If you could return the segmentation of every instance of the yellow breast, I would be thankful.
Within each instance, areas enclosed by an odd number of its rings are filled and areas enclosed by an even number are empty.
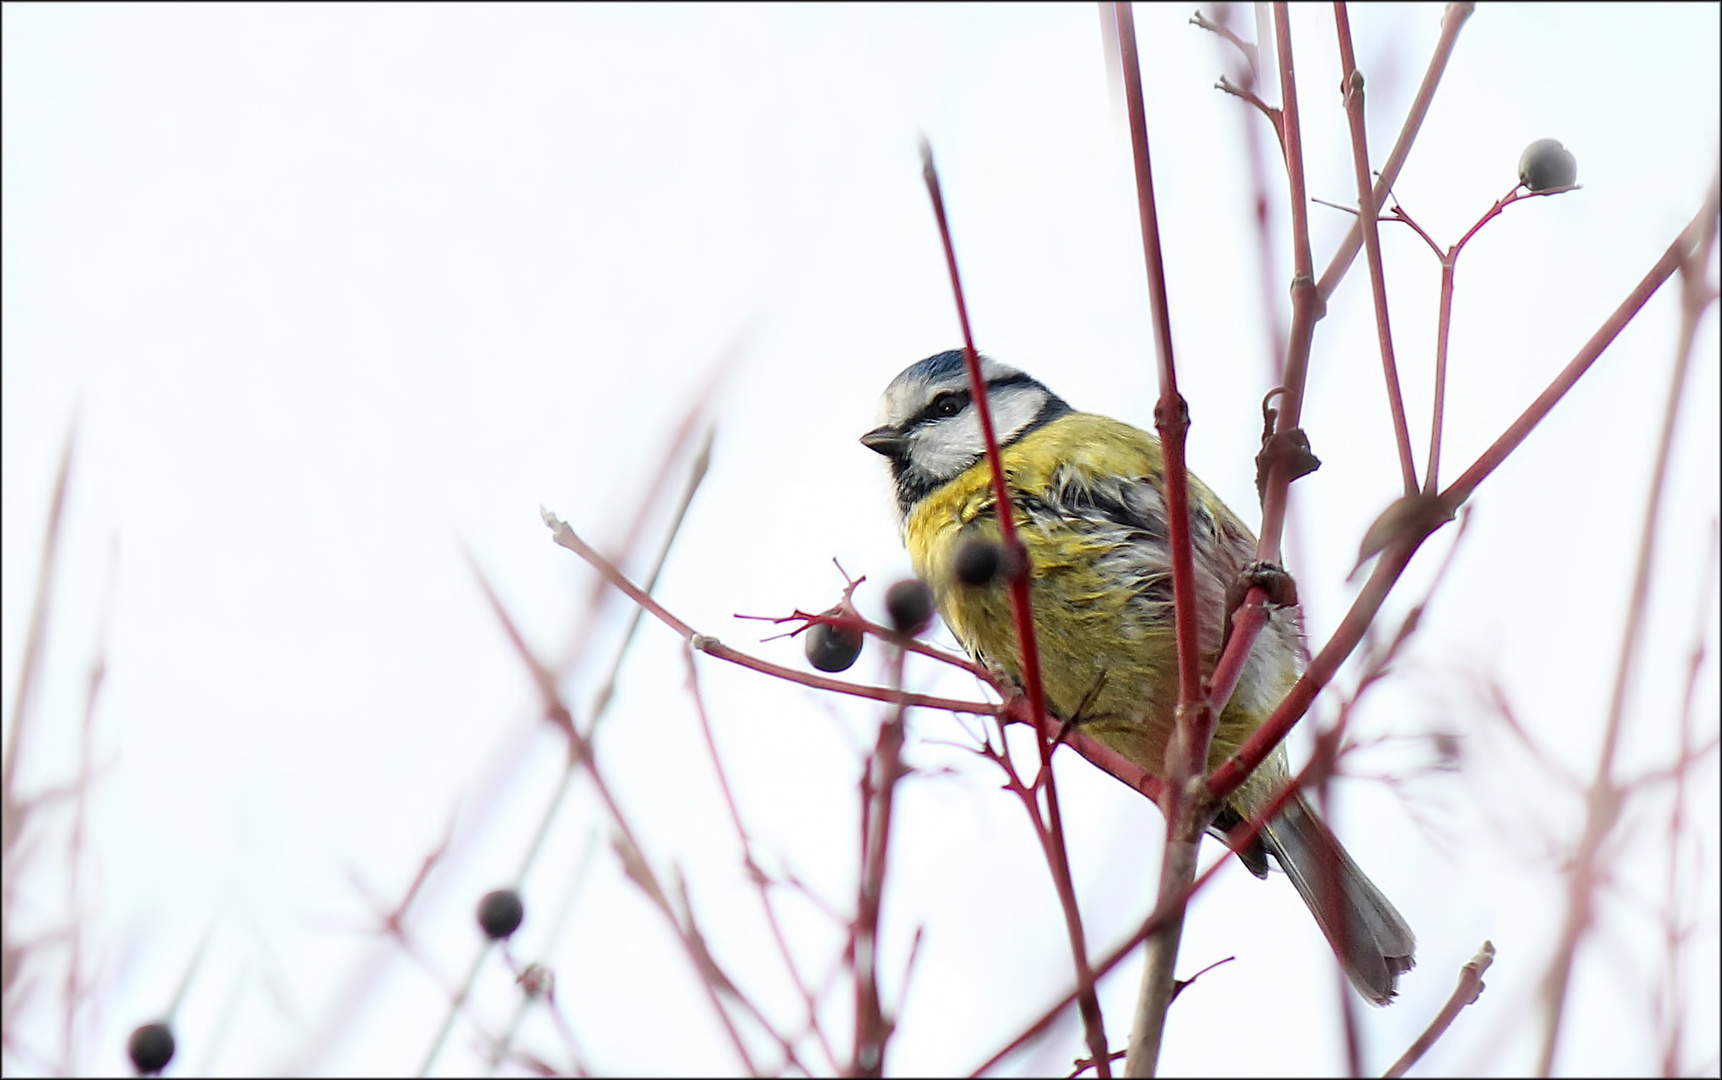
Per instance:
[[[1093,414],[1070,413],[1004,448],[1001,455],[1018,531],[1030,561],[1032,603],[1048,707],[1153,771],[1160,771],[1178,692],[1169,562],[1162,497],[1163,457],[1159,441],[1135,427]],[[1000,540],[990,467],[984,460],[923,498],[905,518],[905,543],[916,572],[931,586],[944,621],[972,655],[1020,683],[1022,673],[1010,591],[1001,580],[978,588],[958,582],[952,569],[958,547],[973,538]],[[1254,553],[1250,532],[1200,483],[1190,478],[1205,668],[1217,660],[1226,587]],[[1235,697],[1216,734],[1213,759],[1216,763],[1239,745],[1267,715],[1258,702],[1286,690],[1296,675],[1295,653],[1272,646],[1255,670],[1253,694]]]

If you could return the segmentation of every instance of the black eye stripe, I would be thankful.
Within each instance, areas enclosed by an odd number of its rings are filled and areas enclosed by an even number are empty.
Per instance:
[[[948,391],[937,395],[922,409],[915,422],[930,422],[958,415],[970,404],[971,393],[966,389],[959,391]]]
[[[972,402],[972,395],[968,388],[960,390],[944,391],[936,395],[911,421],[912,426],[949,418],[959,414]],[[987,385],[989,396],[996,400],[1001,390],[1008,388],[1027,385],[1035,385],[1035,381],[1028,375],[1018,372],[992,380]]]

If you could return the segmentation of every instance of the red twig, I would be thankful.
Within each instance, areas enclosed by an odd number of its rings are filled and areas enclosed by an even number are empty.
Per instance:
[[[1422,601],[1407,615],[1389,646],[1373,657],[1350,700],[1341,707],[1339,722],[1323,736],[1325,744],[1336,748],[1345,731],[1348,716],[1364,693],[1384,675],[1419,622],[1420,613],[1426,608],[1449,571],[1464,533],[1467,518],[1462,515],[1459,529],[1440,567],[1432,578]],[[1226,836],[1228,851],[1246,850],[1259,836],[1264,824],[1299,790],[1324,781],[1339,754],[1351,747],[1317,754],[1303,770],[1269,800],[1251,823],[1238,826]],[[1072,990],[970,1075],[982,1075],[1045,1031],[1076,998]],[[1171,906],[1160,905],[1148,918],[1134,936],[1117,946],[1094,965],[1098,977],[1106,975],[1158,927]],[[1185,893],[1171,902],[1179,906],[1186,903],[1231,862],[1222,857],[1191,884]]]
[[[1404,515],[1396,532],[1387,540],[1371,575],[1327,645],[1316,655],[1284,701],[1243,747],[1209,778],[1210,796],[1223,799],[1266,757],[1308,708],[1316,693],[1325,685],[1357,644],[1390,589],[1424,539],[1442,525],[1571,388],[1696,244],[1701,228],[1715,221],[1715,185],[1704,207],[1611,316],[1552,383],[1460,478],[1439,495]]]
[[[1361,218],[1341,244],[1317,286],[1310,287],[1313,264],[1309,252],[1306,201],[1293,73],[1289,69],[1289,38],[1280,42],[1284,110],[1267,110],[1283,148],[1290,182],[1294,253],[1293,314],[1282,372],[1283,393],[1276,432],[1288,432],[1298,427],[1314,327],[1325,312],[1325,302],[1339,284],[1363,242]],[[1386,197],[1408,157],[1463,26],[1475,6],[1469,3],[1450,3],[1443,17],[1442,33],[1401,131],[1372,191],[1373,206]],[[1232,634],[1214,672],[1210,697],[1216,714],[1223,712],[1265,618],[1263,593],[1253,587],[1234,616]],[[1288,480],[1281,466],[1270,464],[1263,502],[1263,517],[1257,557],[1265,561],[1284,563],[1281,551],[1286,518]],[[1276,22],[1283,24],[1283,10],[1276,6]]]
[[[740,811],[715,741],[710,719],[700,685],[697,666],[690,651],[684,654],[687,670],[687,685],[699,723],[702,739],[707,750],[735,834],[742,851],[744,866],[750,881],[754,884],[764,916],[781,960],[806,1010],[806,1027],[814,1034],[828,1063],[835,1071],[837,1067],[835,1053],[819,1021],[816,998],[795,961],[783,932],[766,876],[755,859],[750,837],[742,821]]]
[[[905,736],[905,707],[899,704],[879,729],[875,747],[866,764],[861,785],[862,809],[862,852],[856,916],[850,949],[855,979],[855,1023],[853,1056],[847,1072],[851,1076],[876,1077],[883,1076],[885,1047],[893,1025],[886,1019],[879,991],[879,959],[878,934],[897,784],[904,772],[901,754]],[[904,655],[899,649],[892,657],[892,681],[895,686],[901,682]]]
[[[1248,83],[1251,87],[1255,84],[1259,70],[1259,52],[1256,45],[1245,41],[1230,29],[1228,15],[1230,6],[1222,5],[1218,19],[1211,20],[1204,16],[1199,10],[1190,17],[1190,23],[1215,34],[1236,48],[1245,60]]]
[[[1230,858],[1220,858],[1193,880],[1183,892],[1165,903],[1160,903],[1131,936],[1100,957],[1092,966],[1097,978],[1105,976],[1131,955],[1147,938],[1180,912],[1189,900],[1232,862]],[[1248,848],[1259,836],[1267,821],[1291,799],[1300,788],[1315,781],[1317,763],[1313,761],[1268,800],[1254,820],[1233,830],[1227,837],[1227,849],[1234,853]],[[971,1076],[983,1076],[1005,1059],[1044,1033],[1077,998],[1077,992],[1073,989],[1047,1009],[1006,1045],[971,1072]]]
[[[1022,550],[1016,531],[1012,498],[1001,460],[986,387],[974,341],[940,184],[929,144],[922,144],[924,178],[939,229],[964,344],[966,366],[985,443],[1003,544],[1007,550]],[[1012,582],[1013,607],[1019,644],[1023,654],[1024,688],[1033,717],[1045,715],[1044,685],[1041,676],[1036,631],[1032,616],[1031,574],[1017,574]],[[1050,763],[1051,748],[1042,743],[1043,766]]]
[[[1365,81],[1356,61],[1346,5],[1341,2],[1333,4],[1339,56],[1342,93],[1351,143],[1354,178],[1359,199],[1359,224],[1365,249],[1380,358],[1402,476],[1403,492],[1408,497],[1418,490],[1405,407],[1395,357],[1375,201],[1371,184],[1367,133],[1365,123]],[[1355,1004],[1343,973],[1335,980],[1349,1075],[1362,1076],[1362,1059]],[[1337,854],[1325,849],[1320,869],[1325,904],[1338,908],[1343,887]],[[1327,786],[1324,782],[1317,793],[1322,812],[1328,813]],[[1318,738],[1318,744],[1331,754],[1332,740]]]
[[[643,489],[649,496],[642,499],[617,551],[625,555],[636,550],[659,503],[654,495],[665,489],[675,465],[693,441],[701,417],[719,386],[741,355],[741,343],[738,339],[720,354],[674,431],[659,462],[656,474]],[[561,654],[559,670],[569,671],[578,659],[586,654],[592,633],[600,620],[591,617],[572,634]],[[595,582],[585,607],[588,612],[595,612],[607,595],[603,582]],[[709,454],[712,433],[708,428],[699,457]]]
[[[66,908],[68,947],[62,1037],[62,1059],[69,1068],[76,1069],[77,1017],[91,988],[83,981],[84,961],[85,916],[82,878],[89,807],[89,789],[94,779],[92,756],[97,708],[107,671],[107,640],[111,623],[114,590],[111,571],[100,621],[100,644],[89,671],[83,718],[78,741],[78,773],[72,787],[73,817],[68,843]]]
[[[1675,271],[1702,235],[1701,230],[1713,226],[1716,210],[1714,183],[1702,210],[1670,245],[1651,269],[1550,385],[1468,469],[1442,493],[1441,498],[1450,505],[1456,506],[1466,500],[1480,483],[1519,445],[1589,368],[1645,303]]]
[[[23,809],[18,799],[16,783],[18,765],[29,728],[29,711],[45,638],[45,629],[53,594],[52,582],[58,559],[61,531],[76,434],[75,426],[66,437],[51,499],[37,576],[38,587],[25,640],[25,646],[7,727],[3,764],[0,768],[0,809],[4,814],[4,848],[10,852],[19,834]]]
[[[1283,104],[1278,125],[1290,181],[1294,261],[1293,310],[1276,432],[1284,433],[1298,427],[1314,327],[1324,312],[1326,298],[1332,294],[1364,241],[1361,218],[1339,247],[1317,286],[1313,284],[1298,108],[1284,5],[1275,5]],[[1386,197],[1409,155],[1462,28],[1475,6],[1468,3],[1451,3],[1443,16],[1442,33],[1412,106],[1371,194],[1374,206]],[[1209,793],[1217,798],[1235,789],[1301,716],[1316,689],[1332,675],[1328,671],[1317,686],[1294,689],[1294,696],[1305,697],[1301,705],[1288,700],[1238,754],[1209,779]],[[1224,709],[1265,618],[1262,590],[1251,588],[1234,618],[1232,632],[1212,678],[1211,697],[1216,714]],[[1257,558],[1280,563],[1289,482],[1282,464],[1273,461],[1269,466]],[[1375,609],[1362,612],[1356,604],[1341,629],[1360,637]],[[1355,639],[1336,656],[1329,656],[1334,668],[1355,645]],[[1389,579],[1373,602],[1377,606],[1392,583]]]
[[[1405,495],[1415,494],[1418,488],[1404,403],[1393,346],[1377,217],[1378,205],[1372,190],[1364,112],[1365,80],[1357,66],[1345,3],[1334,4],[1344,103],[1351,140],[1354,176],[1359,200],[1359,223],[1368,265],[1378,341]]]
[[[1281,80],[1282,124],[1289,186],[1294,270],[1292,283],[1293,317],[1287,348],[1285,392],[1280,398],[1276,433],[1288,433],[1301,424],[1301,409],[1315,324],[1325,313],[1325,297],[1315,287],[1308,227],[1308,201],[1304,170],[1301,126],[1287,4],[1274,4],[1276,47]],[[1285,460],[1277,458],[1269,463],[1257,557],[1266,562],[1282,563],[1281,545],[1290,479]],[[1254,638],[1228,643],[1228,651],[1235,646],[1246,656]],[[1247,603],[1260,604],[1265,598],[1254,588]]]
[[[1283,158],[1285,151],[1284,133],[1280,110],[1268,104],[1255,91],[1260,82],[1260,52],[1257,45],[1245,42],[1230,29],[1228,17],[1229,6],[1221,5],[1218,20],[1210,20],[1198,11],[1189,19],[1190,23],[1215,34],[1236,48],[1245,60],[1244,86],[1237,86],[1223,75],[1216,81],[1215,88],[1239,98],[1253,106],[1268,120],[1278,139]],[[1250,146],[1252,165],[1260,164],[1253,141]],[[1261,7],[1257,4],[1258,37],[1262,15]],[[1273,341],[1277,352],[1277,336]]]
[[[1265,164],[1257,125],[1245,122],[1242,134],[1247,155],[1257,243],[1261,256],[1257,261],[1256,284],[1270,374],[1270,385],[1283,385],[1285,357],[1281,348],[1286,333],[1282,308],[1282,294],[1275,276],[1270,221],[1270,203]],[[1253,90],[1259,83],[1259,51],[1251,45],[1246,54],[1250,61],[1247,89]],[[1277,108],[1271,117],[1273,130],[1279,139],[1280,127]]]
[[[865,686],[819,676],[759,659],[722,644],[717,638],[700,633],[667,610],[580,537],[569,525],[548,511],[541,513],[557,544],[577,553],[631,599],[686,640],[691,648],[731,663],[816,689],[827,690],[880,701],[978,715],[996,714],[998,706],[987,703],[943,698],[880,687]],[[548,672],[541,672],[538,677],[541,685],[548,679]]]
[[[1087,947],[1064,841],[1061,807],[1050,758],[1056,745],[1044,736],[1045,699],[1035,627],[1032,615],[1031,573],[1018,574],[1011,582],[1014,618],[1022,656],[1024,689],[1036,729],[1043,734],[1038,741],[1042,766],[1036,783],[1045,793],[1051,856],[1048,861],[1063,912],[1078,980],[1085,1035],[1092,1054],[1103,1059],[1107,1049],[1102,1016],[1087,963]],[[952,238],[930,146],[922,142],[923,173],[941,237],[961,329],[971,389],[985,439],[1003,545],[1008,551],[1023,551],[1016,532],[1012,502],[999,451],[984,382],[969,320]]]
[[[1472,959],[1462,966],[1456,987],[1446,1003],[1428,1027],[1384,1074],[1384,1078],[1395,1078],[1403,1076],[1447,1030],[1462,1010],[1475,1002],[1485,987],[1483,976],[1494,961],[1495,950],[1491,942],[1485,941]]]
[[[1185,451],[1189,420],[1187,404],[1178,389],[1139,62],[1132,10],[1128,3],[1114,3],[1136,181],[1151,317],[1157,353],[1160,393],[1154,417],[1163,452],[1164,493],[1172,572],[1174,620],[1179,678],[1177,716],[1165,760],[1167,779],[1162,805],[1168,824],[1159,888],[1162,901],[1182,893],[1194,875],[1196,847],[1204,818],[1193,784],[1204,775],[1217,714],[1203,692],[1198,611],[1196,601]],[[1127,1075],[1150,1075],[1157,1065],[1166,1013],[1173,995],[1173,975],[1182,927],[1181,908],[1151,937],[1126,1058]],[[1091,1048],[1097,1072],[1106,1076],[1108,1062],[1103,1049]]]
[[[1451,2],[1445,9],[1442,20],[1442,33],[1394,146],[1382,167],[1373,189],[1373,204],[1379,206],[1393,187],[1414,144],[1458,39],[1459,33],[1476,7],[1471,2]],[[1362,226],[1360,218],[1336,250],[1317,287],[1317,293],[1324,302],[1338,287],[1362,244]]]
[[[1201,673],[1200,641],[1189,518],[1188,476],[1185,455],[1189,411],[1178,389],[1162,249],[1160,240],[1138,54],[1131,7],[1127,4],[1114,4],[1132,144],[1151,320],[1155,339],[1160,396],[1154,413],[1164,455],[1165,493],[1172,567],[1175,624],[1178,642],[1179,708],[1187,711],[1200,703]]]
[[[680,912],[649,863],[629,821],[611,791],[586,739],[580,734],[547,668],[527,646],[515,623],[480,571],[473,567],[479,583],[513,647],[535,680],[547,718],[569,739],[569,761],[582,764],[616,831],[615,844],[625,871],[665,919],[690,960],[727,1036],[747,1072],[756,1074],[760,1071],[736,1026],[725,1000],[736,1002],[776,1039],[793,1061],[793,1053],[788,1041],[780,1036],[739,989],[711,955],[686,903]],[[557,536],[573,533],[563,525]],[[601,559],[594,550],[590,557]]]
[[[709,428],[705,431],[671,520],[644,586],[644,590],[648,595],[653,591],[694,498],[703,482],[709,468],[711,450],[716,430]],[[608,710],[624,658],[632,643],[645,610],[636,604],[604,683],[593,697],[587,738],[591,738]],[[647,499],[645,505],[652,505],[657,500]]]
[[[21,1041],[14,1041],[12,1015],[27,996],[20,987],[27,982],[34,942],[15,942],[11,932],[15,903],[14,883],[23,850],[27,820],[45,804],[44,795],[21,796],[17,786],[18,770],[37,715],[34,690],[46,643],[47,628],[54,603],[54,577],[59,559],[76,431],[75,422],[66,434],[48,510],[36,580],[37,584],[11,709],[7,722],[3,763],[0,767],[0,850],[5,856],[6,873],[0,887],[0,921],[7,929],[3,943],[5,950],[4,987],[6,1047],[14,1051],[24,1048]],[[71,848],[67,867],[69,956],[65,973],[61,1060],[48,1065],[44,1051],[44,1071],[68,1073],[78,1070],[73,1058],[78,1004],[83,994],[81,975],[83,931],[80,896],[81,847],[90,773],[89,762],[90,723],[99,686],[100,659],[93,670],[79,750],[81,771],[69,792],[74,802]]]
[[[1386,597],[1429,531],[1398,538],[1381,556],[1373,572],[1327,645],[1314,657],[1289,694],[1242,748],[1215,771],[1208,781],[1211,798],[1224,798],[1237,788],[1264,759],[1305,712],[1319,690],[1326,685],[1363,636]]]
[[[1684,1026],[1681,949],[1696,926],[1682,919],[1682,855],[1689,822],[1686,813],[1690,767],[1698,759],[1693,722],[1700,673],[1706,661],[1706,625],[1717,581],[1718,521],[1712,517],[1708,549],[1704,558],[1698,618],[1688,656],[1687,675],[1680,720],[1678,768],[1674,772],[1674,790],[1669,824],[1668,865],[1666,881],[1664,929],[1666,956],[1662,1011],[1665,1017],[1662,1057],[1663,1076],[1683,1075],[1688,1071],[1681,1066]]]
[[[517,980],[527,997],[542,996],[547,1010],[570,1058],[575,1075],[591,1075],[586,1063],[587,1056],[582,1049],[564,1009],[557,998],[554,978],[535,965],[529,964],[523,969],[511,963],[517,975]],[[541,990],[530,989],[537,981],[544,985]]]
[[[1440,263],[1442,275],[1440,286],[1430,444],[1423,494],[1432,497],[1438,490],[1440,455],[1445,415],[1445,403],[1451,323],[1457,259],[1467,242],[1509,205],[1524,198],[1561,193],[1570,189],[1564,188],[1538,192],[1524,192],[1517,186],[1498,201],[1453,245],[1444,252],[1428,233],[1400,206],[1393,206],[1388,220],[1404,224],[1413,229],[1433,251]]]
[[[806,624],[787,633],[765,640],[772,640],[784,636],[793,637],[813,625],[821,623],[852,628],[933,660],[963,670],[997,688],[992,673],[964,656],[940,649],[914,638],[903,638],[887,627],[874,623],[852,610],[846,609],[840,615],[831,612],[809,613],[798,610],[787,616],[770,616],[736,615],[737,618],[768,621],[779,624],[791,621],[802,621]]]
[[[1298,427],[1315,325],[1325,313],[1325,297],[1314,287],[1300,121],[1288,13],[1284,3],[1274,5],[1276,56],[1280,74],[1282,102],[1278,126],[1288,175],[1294,260],[1292,322],[1288,338],[1275,435],[1289,435]],[[1266,619],[1266,594],[1258,587],[1250,587],[1233,618],[1231,631],[1208,688],[1213,715],[1222,715]],[[1283,563],[1282,541],[1288,507],[1290,476],[1285,457],[1276,455],[1269,458],[1262,501],[1263,515],[1256,557],[1264,562]]]
[[[1542,988],[1544,1018],[1538,1075],[1550,1075],[1563,1019],[1572,969],[1579,946],[1592,921],[1595,894],[1602,872],[1603,849],[1617,821],[1623,795],[1615,776],[1615,756],[1623,723],[1628,686],[1643,637],[1643,624],[1654,560],[1658,521],[1671,451],[1685,389],[1698,321],[1716,294],[1704,279],[1716,231],[1722,171],[1720,167],[1712,180],[1703,208],[1670,250],[1687,283],[1681,332],[1648,490],[1635,573],[1609,705],[1605,735],[1587,801],[1586,825],[1569,875],[1566,911],[1562,933]]]

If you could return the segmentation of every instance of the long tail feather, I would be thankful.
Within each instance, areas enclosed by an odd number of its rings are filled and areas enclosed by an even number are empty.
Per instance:
[[[1269,822],[1262,834],[1266,847],[1275,856],[1315,918],[1356,990],[1376,1005],[1386,1005],[1395,996],[1398,975],[1414,967],[1415,936],[1402,916],[1357,866],[1328,827],[1300,794]]]

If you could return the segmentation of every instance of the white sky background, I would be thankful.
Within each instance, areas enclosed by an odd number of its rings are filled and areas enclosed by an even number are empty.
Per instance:
[[[469,548],[542,656],[560,656],[583,616],[593,576],[538,523],[541,503],[599,542],[616,543],[710,371],[734,342],[739,358],[701,412],[718,427],[712,465],[659,587],[665,605],[703,631],[782,663],[802,664],[800,645],[730,616],[827,608],[841,587],[830,558],[866,576],[864,612],[905,569],[880,462],[856,442],[892,374],[960,340],[914,148],[924,132],[938,154],[979,345],[1086,407],[1149,427],[1154,389],[1133,189],[1093,8],[4,7],[4,696],[15,694],[55,460],[75,417],[76,458],[49,636],[19,783],[35,793],[75,777],[87,667],[105,649],[81,899],[67,904],[63,811],[11,878],[22,937],[78,922],[94,1001],[76,1032],[75,1070],[116,1072],[129,1028],[164,1011],[205,940],[177,1019],[180,1073],[416,1071],[475,948],[472,904],[514,876],[559,778],[562,752],[462,557]],[[1407,738],[1351,760],[1354,772],[1402,779],[1339,785],[1336,830],[1419,932],[1419,964],[1390,1010],[1361,1010],[1368,1068],[1379,1071],[1425,1026],[1484,937],[1501,950],[1486,993],[1430,1057],[1429,1072],[1523,1072],[1534,1065],[1534,992],[1561,920],[1559,857],[1580,831],[1580,803],[1506,738],[1478,691],[1494,679],[1552,759],[1586,779],[1595,765],[1678,320],[1669,286],[1476,498],[1470,534],[1396,676],[1356,716],[1360,737],[1460,734],[1464,769],[1432,773],[1428,741]],[[1427,230],[1449,243],[1510,187],[1523,145],[1553,135],[1577,154],[1583,191],[1509,208],[1460,260],[1444,479],[1458,475],[1587,339],[1697,209],[1718,145],[1717,7],[1485,6],[1470,20],[1397,194]],[[1054,893],[1021,811],[990,766],[946,745],[964,736],[945,714],[915,714],[910,761],[948,774],[903,785],[886,908],[886,986],[894,1002],[910,936],[926,931],[887,1067],[905,1074],[972,1070],[1070,983]],[[1193,466],[1253,526],[1258,402],[1269,382],[1244,142],[1246,107],[1210,88],[1233,58],[1180,8],[1137,12]],[[627,1075],[739,1070],[684,957],[619,868],[589,783],[579,779],[524,887],[529,914],[515,953],[546,962],[591,1069]],[[762,927],[700,740],[676,637],[647,622],[598,739],[602,765],[660,872],[682,871],[715,954],[787,1029],[798,1013]],[[1321,937],[1283,878],[1260,884],[1234,866],[1193,908],[1180,972],[1236,954],[1177,1003],[1163,1065],[1169,1075],[1338,1072],[1337,980]],[[858,763],[880,713],[702,659],[707,702],[758,853],[844,911],[853,907]],[[1344,614],[1357,539],[1398,486],[1361,258],[1319,329],[1305,425],[1325,465],[1300,485],[1291,554],[1316,644]],[[1706,319],[1673,460],[1644,660],[1633,686],[1622,774],[1666,764],[1694,628],[1716,645],[1715,585],[1698,588],[1718,492],[1717,331]],[[1587,1074],[1651,1072],[1668,797],[1631,803],[1600,929],[1578,967],[1563,1068]],[[1145,913],[1161,841],[1158,811],[1068,754],[1059,771],[1077,884],[1097,952]],[[1353,9],[1376,161],[1384,157],[1438,34],[1439,6]],[[1354,202],[1327,6],[1294,10],[1312,195]],[[1408,230],[1384,227],[1397,345],[1420,465],[1426,443],[1438,265]],[[1690,795],[1705,858],[1685,991],[1692,1068],[1717,1062],[1717,769],[1709,756]],[[363,892],[397,898],[453,822],[455,844],[408,923],[433,975],[375,934]],[[60,1057],[58,982],[37,989],[6,1072],[39,1073]],[[837,961],[840,928],[790,897],[787,927],[810,979]],[[628,612],[610,597],[588,656],[563,686],[583,719]],[[1452,543],[1451,528],[1427,545],[1380,624],[1396,626]],[[1085,1050],[1073,1021],[1008,1069],[1062,1071]],[[493,958],[475,995],[487,1031],[506,1027],[514,997]],[[1103,985],[1109,1036],[1125,1043],[1135,964]],[[1285,186],[1273,170],[1274,298],[1285,307]],[[437,1071],[482,1069],[476,1029],[459,1024]],[[555,1029],[533,1014],[519,1045],[567,1067]],[[1319,268],[1348,221],[1319,206],[1311,212]],[[1699,737],[1717,731],[1714,662],[1699,679]],[[972,681],[913,664],[916,685],[972,697]],[[841,1048],[853,1014],[840,987],[823,1015]],[[359,971],[379,979],[356,1011],[343,994]],[[873,648],[851,674],[875,682],[884,650]]]

